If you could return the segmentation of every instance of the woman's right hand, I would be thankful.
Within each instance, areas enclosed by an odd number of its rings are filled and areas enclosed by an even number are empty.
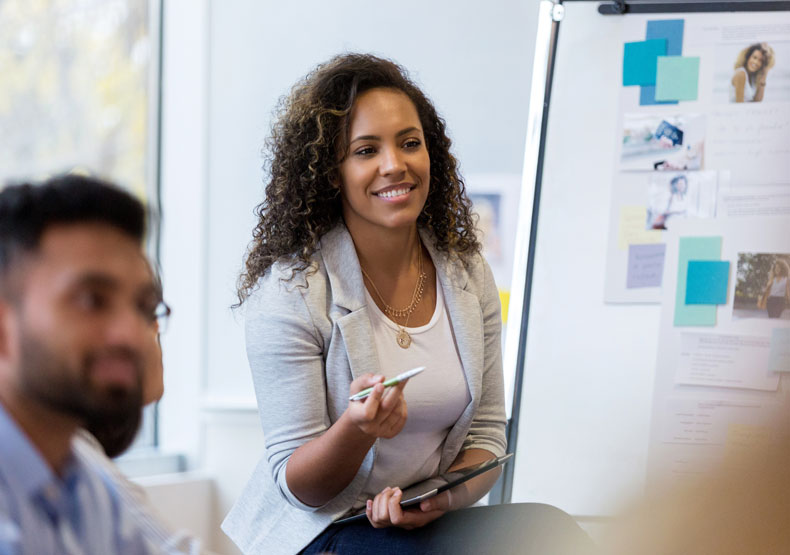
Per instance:
[[[373,387],[373,391],[364,401],[350,401],[347,410],[349,416],[353,423],[364,433],[375,438],[384,438],[388,439],[396,436],[403,428],[407,419],[407,407],[403,391],[408,379],[393,387],[385,388],[382,384],[384,377],[380,375],[364,374],[352,382],[350,388],[350,394],[353,395],[366,388]]]

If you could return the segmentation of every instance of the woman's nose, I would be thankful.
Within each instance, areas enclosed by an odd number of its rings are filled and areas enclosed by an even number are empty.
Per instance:
[[[396,174],[405,170],[405,163],[402,157],[402,152],[396,148],[384,148],[382,151],[382,157],[380,167],[380,173],[386,176]]]

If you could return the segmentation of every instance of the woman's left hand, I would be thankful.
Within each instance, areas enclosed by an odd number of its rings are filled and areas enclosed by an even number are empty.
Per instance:
[[[391,488],[387,487],[372,500],[367,500],[366,512],[368,520],[374,528],[381,528],[393,526],[408,529],[420,528],[438,518],[451,509],[451,495],[448,490],[427,500],[422,501],[418,508],[403,509],[400,505],[402,497],[402,491],[398,488]]]

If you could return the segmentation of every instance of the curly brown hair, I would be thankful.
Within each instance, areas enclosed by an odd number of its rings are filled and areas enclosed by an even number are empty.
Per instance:
[[[295,273],[306,270],[322,236],[342,220],[340,190],[332,184],[338,181],[338,169],[347,149],[350,113],[357,97],[367,90],[380,87],[396,89],[406,94],[416,107],[423,129],[430,161],[430,189],[425,205],[418,219],[418,224],[432,232],[437,250],[458,255],[464,262],[481,249],[475,230],[471,207],[455,157],[450,152],[451,141],[445,132],[445,122],[437,113],[432,103],[410,78],[404,69],[392,61],[367,54],[350,53],[337,56],[318,66],[294,86],[289,96],[280,100],[270,137],[266,140],[264,169],[270,177],[265,189],[265,200],[254,209],[258,220],[246,258],[245,269],[239,278],[237,292],[240,305],[248,298],[258,280],[277,260],[289,260]]]

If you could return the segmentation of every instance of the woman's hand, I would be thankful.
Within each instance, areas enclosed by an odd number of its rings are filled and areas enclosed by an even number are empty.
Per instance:
[[[393,387],[385,388],[382,384],[384,377],[379,375],[365,374],[353,381],[350,387],[350,393],[353,395],[369,387],[373,387],[373,391],[364,401],[350,401],[347,411],[353,423],[364,433],[375,438],[391,438],[397,435],[403,428],[407,419],[407,406],[403,394],[403,390],[408,380],[404,381]]]
[[[422,501],[418,508],[403,509],[400,505],[402,497],[402,491],[398,488],[391,488],[387,487],[372,500],[367,500],[366,514],[369,521],[374,528],[381,528],[393,526],[408,529],[419,528],[435,520],[451,509],[451,495],[449,490],[429,499]]]

